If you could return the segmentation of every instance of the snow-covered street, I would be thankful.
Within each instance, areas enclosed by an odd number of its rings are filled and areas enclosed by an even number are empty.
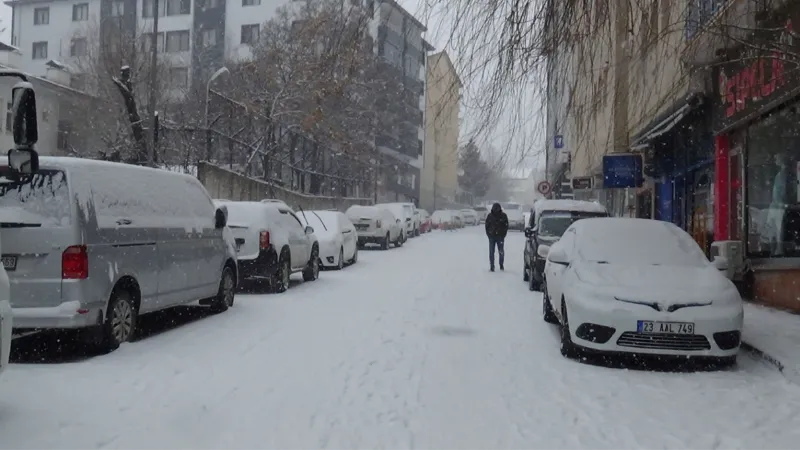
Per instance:
[[[506,241],[506,272],[489,273],[482,226],[450,232],[433,232],[390,251],[361,251],[358,264],[339,272],[324,271],[317,282],[296,285],[281,295],[237,295],[235,307],[223,314],[206,317],[126,345],[109,355],[41,364],[15,363],[0,380],[0,448],[595,448],[795,448],[800,437],[800,388],[746,353],[740,354],[738,368],[721,372],[663,373],[598,367],[564,359],[560,354],[556,327],[542,322],[540,296],[528,291],[521,274],[524,235],[512,231]]]

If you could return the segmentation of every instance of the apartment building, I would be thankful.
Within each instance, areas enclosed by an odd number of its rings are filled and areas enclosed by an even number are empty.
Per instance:
[[[460,124],[459,117],[462,83],[447,52],[442,51],[428,55],[426,81],[427,89],[425,115],[424,157],[420,191],[420,206],[431,211],[455,202],[458,189],[458,144]]]

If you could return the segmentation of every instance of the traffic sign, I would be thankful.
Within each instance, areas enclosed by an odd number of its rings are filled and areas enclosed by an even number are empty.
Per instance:
[[[541,194],[545,196],[549,194],[551,189],[550,183],[547,181],[542,181],[538,183],[537,187],[537,191]]]
[[[554,148],[557,149],[562,149],[564,145],[563,136],[564,135],[555,135],[554,138]]]

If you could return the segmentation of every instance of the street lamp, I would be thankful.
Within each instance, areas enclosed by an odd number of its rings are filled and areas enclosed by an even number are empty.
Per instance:
[[[209,120],[209,105],[210,87],[212,82],[221,75],[229,73],[229,69],[227,67],[223,66],[212,74],[207,83],[206,91],[205,106],[204,118],[206,137],[206,159],[209,163],[211,160],[211,138]]]

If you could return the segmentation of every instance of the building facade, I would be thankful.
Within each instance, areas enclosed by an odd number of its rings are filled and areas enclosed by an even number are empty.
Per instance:
[[[459,117],[462,83],[449,56],[445,51],[428,55],[427,60],[425,124],[424,155],[420,192],[420,206],[431,212],[455,201],[458,190],[458,144],[460,125]]]

